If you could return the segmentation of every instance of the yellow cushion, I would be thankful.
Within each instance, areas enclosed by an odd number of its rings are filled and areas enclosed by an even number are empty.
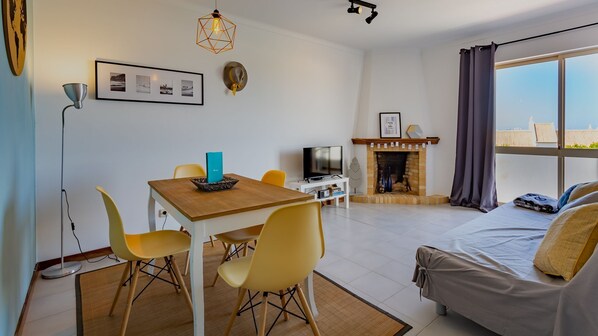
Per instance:
[[[561,276],[568,281],[577,273],[591,256],[598,242],[598,203],[594,203],[573,208],[565,211],[554,219],[543,240],[534,258],[534,265],[544,273],[557,276]]]
[[[575,200],[593,192],[598,191],[598,181],[594,181],[596,182],[592,182],[578,185],[571,193],[567,203],[571,202]]]

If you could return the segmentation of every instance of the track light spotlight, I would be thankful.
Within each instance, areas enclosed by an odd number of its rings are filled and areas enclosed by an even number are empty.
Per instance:
[[[371,9],[371,15],[367,18],[365,20],[369,25],[379,13],[375,10],[377,6],[375,4],[362,0],[348,0],[352,6],[346,10],[349,13],[361,14],[363,6],[364,7]]]
[[[347,9],[347,12],[350,13],[361,14],[362,12],[362,7],[360,6],[354,7],[354,3],[351,3],[351,7]]]
[[[371,24],[371,23],[374,19],[375,18],[377,17],[378,13],[378,12],[373,9],[372,10],[371,15],[367,18],[365,20],[367,24]]]

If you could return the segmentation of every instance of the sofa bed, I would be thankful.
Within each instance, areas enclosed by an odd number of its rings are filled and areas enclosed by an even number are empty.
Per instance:
[[[534,257],[552,222],[558,214],[548,214],[518,207],[511,202],[450,231],[438,239],[418,248],[416,255],[416,268],[413,280],[420,289],[421,296],[436,302],[438,314],[445,315],[447,308],[456,312],[501,335],[532,336],[598,335],[598,253],[594,253],[570,282],[560,277],[547,275],[534,266]]]

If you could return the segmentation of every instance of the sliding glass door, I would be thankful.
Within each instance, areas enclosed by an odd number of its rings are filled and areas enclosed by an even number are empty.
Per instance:
[[[496,71],[496,141],[497,189],[499,201],[507,202],[520,195],[531,192],[557,197],[571,184],[598,179],[598,49],[587,51],[561,54],[530,60],[499,64]]]

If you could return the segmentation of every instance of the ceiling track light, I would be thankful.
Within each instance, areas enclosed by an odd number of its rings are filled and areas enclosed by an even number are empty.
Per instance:
[[[377,5],[365,1],[359,0],[347,0],[351,3],[351,7],[347,9],[347,13],[352,13],[361,14],[362,8],[363,7],[365,7],[371,9],[371,13],[369,17],[365,19],[366,23],[371,24],[372,21],[378,16],[378,12],[375,10],[377,6]]]

